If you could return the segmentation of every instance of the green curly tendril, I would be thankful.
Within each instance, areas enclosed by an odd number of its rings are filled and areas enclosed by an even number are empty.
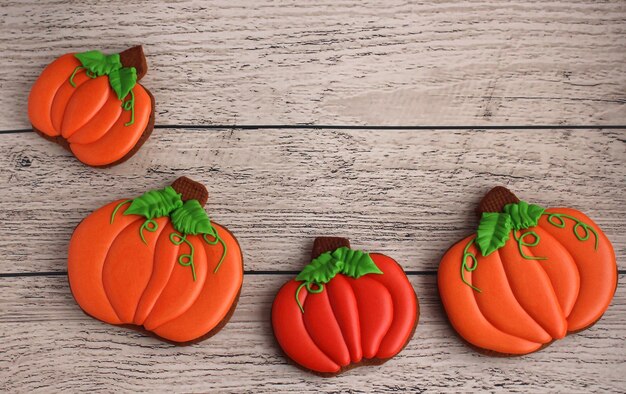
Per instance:
[[[78,71],[85,68],[86,67],[81,66],[77,66],[73,71],[69,79],[69,81],[70,85],[74,88],[76,88],[76,85],[74,81],[73,80],[75,76]]]
[[[196,279],[196,275],[194,262],[194,258],[195,250],[191,242],[186,239],[187,235],[182,235],[175,232],[170,233],[170,241],[175,245],[180,245],[184,243],[188,245],[190,249],[190,254],[181,254],[178,259],[178,263],[182,266],[187,267],[187,266],[191,267],[192,274],[194,282]],[[175,238],[178,237],[178,240]]]
[[[533,222],[536,226],[539,216],[547,216],[547,222],[558,228],[562,229],[566,227],[565,218],[576,222],[572,229],[576,238],[582,242],[589,240],[592,233],[594,236],[594,250],[598,250],[598,233],[593,227],[585,223],[579,219],[570,215],[559,213],[544,213],[535,209],[536,215]],[[528,255],[524,252],[523,247],[533,247],[538,245],[541,239],[539,235],[534,231],[521,232],[512,227],[508,227],[513,234],[513,237],[517,243],[518,250],[521,257],[527,260],[547,260],[549,257],[537,257]],[[466,280],[464,273],[474,271],[478,265],[478,260],[475,254],[468,249],[474,244],[477,244],[477,238],[473,237],[466,245],[463,251],[461,270],[460,268],[462,282],[477,292],[481,292],[481,290],[474,286]],[[499,215],[508,215],[508,212],[514,212],[515,204],[510,204],[505,207],[505,212]],[[528,223],[520,227],[523,229],[535,226]],[[534,237],[532,242],[525,241],[528,236]],[[471,262],[471,266],[468,265],[468,258]],[[489,255],[483,252],[483,256]],[[519,203],[527,204],[524,201]]]
[[[139,230],[140,236],[143,242],[147,245],[147,242],[144,235],[144,230],[151,232],[155,232],[158,228],[158,223],[151,219],[146,219],[142,225]],[[124,205],[133,201],[129,199],[121,202],[115,207],[111,215],[110,224],[113,224],[115,216],[119,209]]]
[[[83,53],[75,54],[75,57],[82,63],[74,69],[69,79],[69,83],[73,88],[77,88],[74,78],[79,71],[84,69],[87,76],[92,79],[102,76],[108,76],[111,86],[122,102],[122,108],[127,111],[131,111],[131,120],[123,125],[128,126],[134,124],[135,118],[135,98],[132,89],[136,82],[136,76],[134,67],[124,68],[119,59],[119,54],[115,54],[107,56],[98,51],[89,51]],[[130,99],[125,102],[122,100],[125,98],[120,96],[120,86],[114,84],[111,80],[112,76],[117,76],[116,80],[119,82],[120,78],[120,71],[123,71],[131,69],[133,76],[130,81],[130,90]],[[125,72],[125,76],[128,77],[129,72]],[[127,77],[124,82],[129,82]]]
[[[190,248],[190,253],[180,255],[177,262],[182,266],[187,267],[191,267],[193,279],[196,282],[196,275],[194,261],[195,250],[192,244],[187,238],[188,234],[174,232],[170,234],[170,241],[175,245],[187,244]],[[208,232],[202,234],[202,238],[208,245],[213,246],[221,243],[222,249],[222,253],[220,259],[213,272],[217,273],[221,266],[227,254],[227,245],[219,235],[214,226],[209,222]],[[144,231],[153,232],[157,231],[158,227],[158,223],[152,219],[146,219],[140,228],[139,233],[143,243],[147,245],[147,242],[145,238]],[[113,224],[116,214],[123,205],[134,202],[129,198],[117,204],[112,213],[109,224]]]
[[[143,242],[147,245],[147,241],[145,239],[143,232],[145,230],[151,232],[155,232],[158,228],[158,223],[152,219],[147,219],[142,225],[140,228],[140,236]]]
[[[299,299],[299,294],[301,289],[306,286],[307,291],[314,294],[321,293],[324,289],[324,285],[313,282],[302,282],[304,283],[300,284],[296,291],[296,301],[298,306],[302,313],[304,313],[304,308],[302,304]],[[313,285],[317,286],[317,289],[313,289],[312,290],[311,285]]]
[[[513,230],[513,234],[514,238],[517,242],[518,246],[518,250],[520,254],[524,259],[531,260],[547,260],[547,257],[538,257],[526,255],[523,251],[522,247],[524,246],[529,247],[533,247],[538,245],[540,241],[539,235],[534,231],[530,231],[523,233],[518,237],[516,230]],[[528,236],[534,236],[534,241],[529,243],[529,242],[524,241],[524,238]]]
[[[595,241],[594,244],[594,250],[597,250],[598,246],[598,235],[596,231],[590,226],[580,220],[576,218],[566,214],[554,213],[544,213],[543,215],[548,216],[547,221],[554,226],[558,228],[565,228],[565,220],[562,218],[566,218],[574,221],[576,224],[573,228],[574,234],[579,241],[588,241],[590,234],[590,232],[594,234]],[[579,235],[579,228],[582,228],[584,231],[583,235]],[[552,219],[556,218],[560,221],[556,223]]]
[[[182,266],[187,267],[187,266],[191,267],[193,279],[196,282],[196,275],[194,261],[195,248],[187,238],[188,234],[182,235],[176,232],[170,233],[170,241],[175,245],[180,245],[185,242],[189,246],[190,250],[190,254],[181,254],[178,259],[178,263]],[[212,226],[213,234],[203,234],[203,238],[205,242],[210,245],[215,245],[219,243],[223,246],[223,250],[222,255],[216,267],[213,272],[217,273],[226,255],[227,246],[219,236],[214,228]],[[214,236],[213,240],[208,240],[207,235]]]
[[[69,81],[70,85],[74,88],[76,88],[76,84],[74,81],[75,76],[77,72],[83,69],[87,68],[83,66],[77,66],[73,71],[69,79]],[[86,74],[89,78],[93,79],[97,77],[98,75],[94,73],[90,70],[86,70]]]
[[[463,283],[464,283],[476,291],[480,293],[481,291],[480,289],[474,286],[465,279],[464,273],[465,271],[470,272],[474,271],[478,267],[478,262],[476,257],[474,253],[468,251],[471,245],[475,243],[476,239],[474,236],[467,244],[464,249],[463,253],[461,269],[461,276]],[[472,262],[472,266],[470,268],[467,264],[467,259],[470,258]]]
[[[354,250],[344,246],[334,250],[325,252],[321,254],[304,267],[294,280],[298,281],[302,281],[295,293],[295,300],[301,312],[304,313],[304,308],[298,297],[303,287],[310,293],[316,294],[324,291],[325,284],[329,282],[338,274],[342,274],[352,278],[357,279],[368,274],[383,274],[368,253],[358,250]]]
[[[130,94],[131,98],[122,104],[122,108],[127,111],[131,111],[131,120],[123,125],[125,126],[129,126],[135,123],[135,97],[134,92],[130,89]]]
[[[461,276],[463,283],[464,283],[479,293],[482,291],[467,281],[464,275],[465,272],[472,272],[478,267],[478,261],[476,255],[468,250],[476,242],[476,238],[472,238],[466,245],[463,251],[461,270]],[[518,245],[519,254],[525,259],[532,260],[546,260],[548,257],[539,257],[529,256],[524,253],[522,249],[522,246],[532,247],[538,245],[540,238],[536,232],[530,231],[523,233],[518,237],[517,233],[514,229],[513,235]],[[533,242],[527,242],[523,239],[528,236],[533,236],[535,237]],[[468,264],[468,257],[471,261],[471,268]]]
[[[227,252],[227,247],[225,243],[217,233],[217,232],[213,226],[211,226],[212,232],[214,233],[208,234],[203,234],[203,238],[206,243],[212,246],[213,246],[219,243],[222,245],[223,251],[220,259],[213,272],[217,273],[222,263],[223,262]],[[213,236],[213,240],[210,241],[207,237],[207,235]]]
[[[112,215],[111,214],[110,224],[113,224],[114,218],[118,210],[125,204],[132,202],[132,201],[133,200],[129,199],[119,203],[114,209]]]

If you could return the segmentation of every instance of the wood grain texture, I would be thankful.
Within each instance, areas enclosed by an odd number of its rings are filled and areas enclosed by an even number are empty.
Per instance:
[[[605,316],[593,328],[559,341],[541,352],[519,358],[489,358],[471,351],[450,329],[437,296],[435,270],[445,249],[476,228],[475,208],[482,195],[496,184],[508,186],[522,198],[546,206],[570,206],[584,211],[599,224],[613,244],[624,283],[626,262],[626,129],[542,130],[280,130],[159,128],[134,158],[119,166],[106,170],[86,168],[63,149],[33,134],[9,131],[30,128],[26,113],[27,93],[44,66],[65,52],[97,49],[113,53],[135,44],[144,44],[150,70],[143,83],[156,95],[158,125],[431,125],[435,126],[626,125],[626,4],[622,1],[428,1],[424,2],[339,0],[310,2],[225,0],[156,2],[147,0],[7,1],[0,3],[0,133],[0,163],[0,392],[146,391],[223,392],[422,392],[426,391],[623,392],[626,385],[626,290],[621,286]],[[213,339],[188,347],[175,347],[131,330],[106,325],[83,314],[72,299],[65,274],[68,241],[76,224],[93,210],[121,196],[132,197],[167,184],[183,174],[205,183],[210,192],[208,211],[213,220],[229,227],[240,240],[247,271],[238,308],[229,324]],[[320,235],[347,236],[357,248],[385,253],[397,259],[408,271],[421,303],[421,319],[414,338],[400,355],[381,367],[358,368],[332,380],[315,377],[288,364],[275,345],[269,319],[272,300],[279,287],[306,263],[314,237]]]
[[[157,124],[312,124],[429,125],[626,124],[626,4],[622,1],[554,1],[514,2],[499,0],[476,3],[448,1],[428,1],[415,4],[404,1],[381,2],[356,0],[328,0],[312,2],[223,0],[208,2],[196,0],[169,2],[124,0],[67,2],[49,1],[4,1],[1,6],[0,56],[0,130],[27,128],[26,102],[29,89],[45,65],[63,53],[93,49],[116,52],[134,44],[144,44],[151,71],[142,82],[153,92],[157,103]]]
[[[6,183],[0,197],[0,231],[5,239],[0,245],[0,272],[65,271],[67,246],[74,227],[89,213],[114,199],[137,196],[148,190],[162,188],[183,174],[208,186],[210,196],[207,210],[212,219],[230,228],[241,243],[247,270],[300,270],[305,263],[315,236],[346,236],[356,248],[385,253],[397,259],[408,270],[435,270],[445,250],[477,227],[476,207],[483,194],[496,185],[505,185],[524,199],[544,206],[572,206],[590,215],[612,241],[620,268],[626,268],[626,131],[570,130],[413,131],[331,130],[201,130],[159,129],[133,159],[109,170],[86,168],[64,150],[32,133],[0,135],[0,178]]]
[[[313,376],[287,363],[274,342],[269,318],[272,299],[279,286],[291,277],[284,275],[246,275],[239,305],[230,323],[212,339],[189,347],[175,347],[134,331],[104,324],[83,314],[73,301],[65,277],[31,277],[5,278],[0,281],[0,305],[4,313],[0,315],[0,389],[7,392],[56,391],[159,391],[204,392],[208,391],[245,392],[312,392],[451,391],[488,391],[557,392],[622,391],[626,384],[626,289],[619,287],[611,306],[600,321],[590,329],[556,342],[540,352],[518,358],[492,358],[473,352],[457,337],[446,321],[438,300],[434,276],[410,276],[421,302],[420,322],[413,338],[400,354],[382,366],[357,368],[339,377],[330,379]]]

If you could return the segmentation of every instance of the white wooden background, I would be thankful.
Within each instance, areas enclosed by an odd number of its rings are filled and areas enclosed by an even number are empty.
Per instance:
[[[327,1],[85,1],[4,1],[0,5],[0,332],[0,390],[9,392],[92,391],[223,391],[227,392],[384,391],[548,391],[577,392],[626,390],[626,290],[620,286],[606,315],[593,328],[559,341],[541,352],[520,358],[490,358],[470,351],[448,326],[438,300],[435,275],[439,259],[447,247],[475,228],[474,206],[491,185],[507,185],[522,198],[547,206],[567,205],[583,210],[596,220],[614,244],[622,283],[626,278],[626,7],[625,1],[538,1],[428,2],[339,0]],[[163,186],[183,174],[205,183],[210,191],[209,214],[237,234],[244,252],[246,272],[240,303],[230,323],[213,339],[188,347],[176,347],[129,330],[108,326],[85,316],[73,301],[66,281],[66,248],[73,228],[86,214],[109,201]],[[405,267],[420,299],[421,317],[414,338],[400,355],[380,367],[359,368],[330,380],[307,374],[288,364],[275,347],[269,320],[271,302],[278,287],[304,265],[315,235],[347,235],[355,247],[390,254]],[[144,81],[157,100],[157,130],[132,160],[107,170],[86,168],[61,148],[31,133],[26,113],[27,91],[44,66],[61,53],[99,48],[111,52],[142,43],[151,69]]]

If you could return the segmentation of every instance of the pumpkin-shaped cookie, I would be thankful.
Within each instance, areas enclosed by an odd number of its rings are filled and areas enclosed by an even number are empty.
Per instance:
[[[164,189],[147,192],[138,198],[118,200],[104,206],[86,217],[76,228],[70,242],[68,261],[68,277],[72,293],[78,304],[88,314],[107,323],[118,325],[134,325],[172,342],[183,343],[206,338],[226,323],[236,305],[243,278],[242,254],[236,239],[225,227],[210,221],[203,207],[209,197],[206,189],[200,184],[183,177]]]
[[[70,151],[82,162],[91,166],[103,167],[117,164],[132,156],[149,136],[154,126],[154,100],[150,92],[137,82],[147,73],[146,60],[141,46],[136,46],[118,54],[106,55],[98,51],[66,54],[55,60],[45,68],[31,89],[28,101],[28,114],[34,130],[44,137],[58,143]]]
[[[385,255],[352,250],[347,239],[342,238],[322,237],[315,240],[312,255],[313,259],[294,280],[287,282],[277,294],[272,307],[272,324],[275,337],[286,355],[304,369],[326,376],[335,375],[355,366],[366,364],[379,364],[398,354],[411,338],[418,321],[419,309],[416,295],[402,268],[392,259]]]
[[[504,187],[496,187],[487,194],[480,204],[481,218],[477,233],[458,242],[446,252],[439,266],[438,277],[439,292],[448,317],[453,327],[465,341],[488,354],[520,355],[533,352],[570,333],[580,331],[594,324],[603,314],[611,302],[617,283],[617,269],[614,252],[610,242],[597,225],[581,212],[568,208],[545,208],[522,201]]]

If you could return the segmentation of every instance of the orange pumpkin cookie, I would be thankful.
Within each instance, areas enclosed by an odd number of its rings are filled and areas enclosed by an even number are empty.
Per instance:
[[[243,280],[243,258],[237,239],[224,227],[210,221],[203,207],[209,196],[204,186],[183,176],[164,189],[151,191],[135,199],[122,199],[108,204],[89,215],[76,228],[70,242],[68,261],[68,276],[72,294],[83,311],[95,318],[114,325],[130,325],[142,328],[166,340],[180,344],[204,339],[213,334],[225,324],[234,310]]]
[[[438,283],[440,295],[451,325],[465,341],[488,354],[501,355],[522,355],[536,351],[568,334],[588,328],[599,320],[610,304],[617,285],[617,267],[612,245],[597,225],[581,212],[568,208],[545,208],[521,201],[506,188],[496,187],[490,191],[480,203],[479,212],[482,216],[476,233],[458,242],[445,253],[438,270]]]
[[[98,51],[65,54],[47,66],[32,87],[28,101],[28,114],[34,130],[45,138],[58,143],[73,153],[77,159],[88,165],[98,167],[108,167],[124,161],[134,154],[150,135],[154,126],[154,99],[148,90],[137,82],[147,73],[146,60],[141,46],[136,46],[118,54],[106,55]]]

